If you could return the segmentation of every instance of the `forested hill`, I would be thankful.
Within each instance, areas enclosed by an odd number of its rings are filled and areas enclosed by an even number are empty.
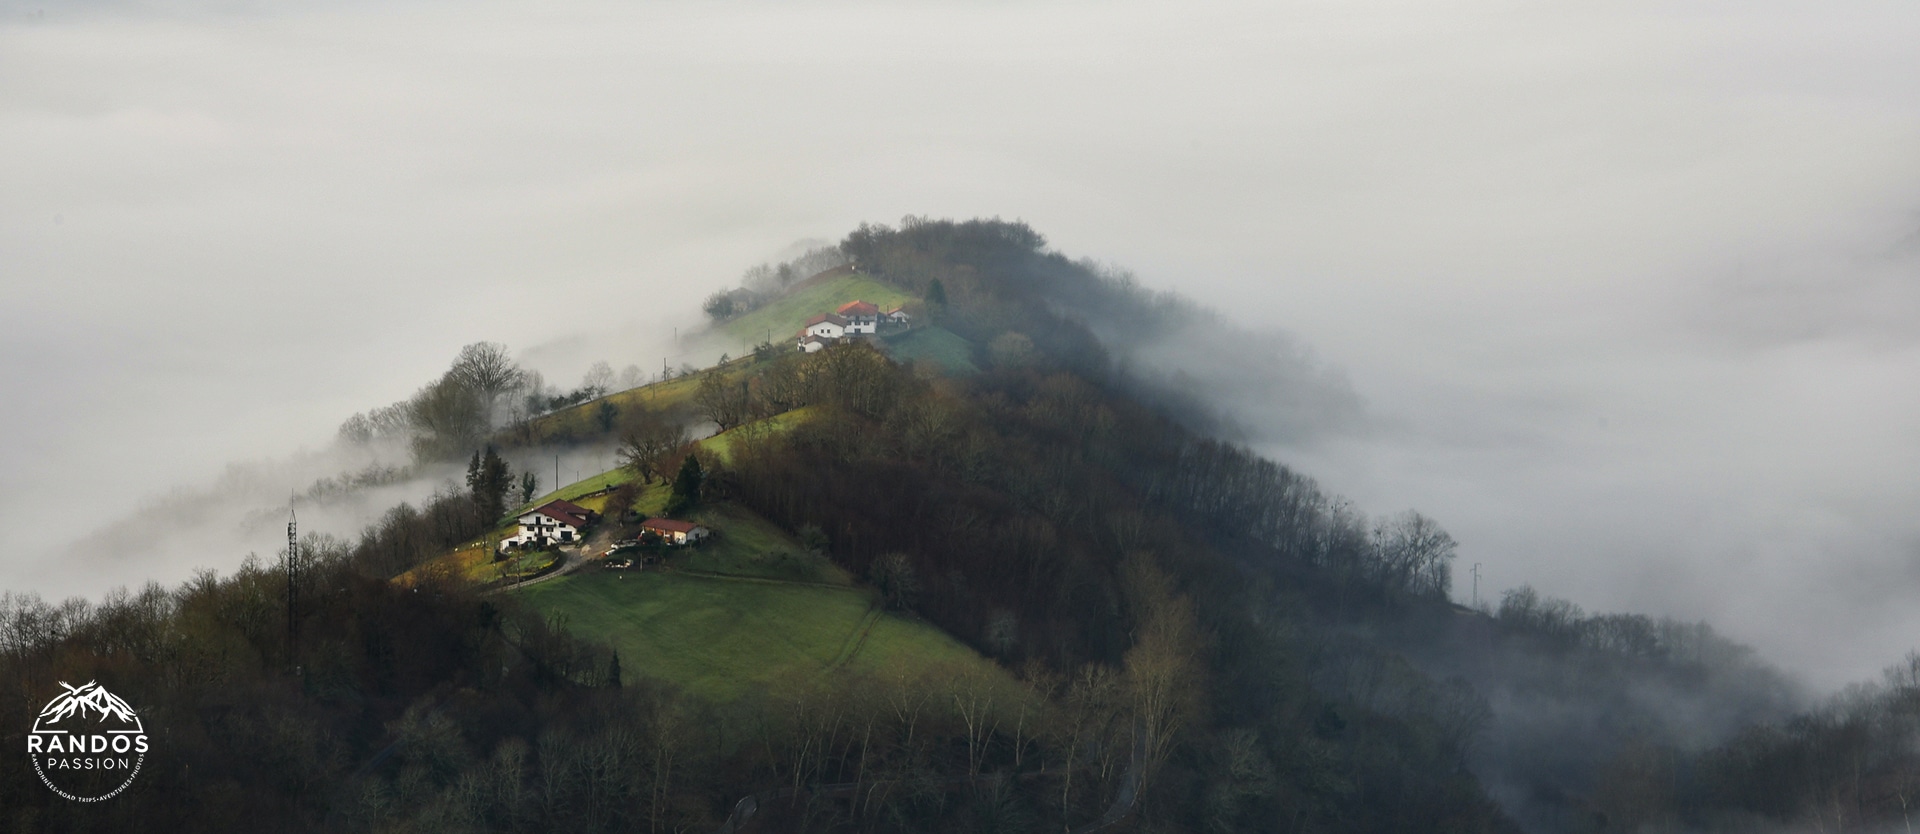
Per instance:
[[[687,382],[684,400],[628,393],[596,429],[638,441],[697,408],[728,430],[724,447],[679,445],[637,480],[677,470],[672,499],[763,524],[816,552],[896,619],[934,625],[984,659],[893,674],[831,666],[723,698],[620,663],[617,634],[591,632],[452,574],[413,571],[497,524],[499,494],[453,493],[395,511],[351,543],[315,539],[303,552],[296,640],[287,639],[286,576],[261,565],[82,606],[9,596],[0,614],[0,726],[25,727],[59,681],[97,680],[135,705],[157,738],[139,780],[113,802],[77,806],[46,792],[23,759],[0,758],[0,801],[10,830],[569,831],[1137,831],[1438,832],[1702,830],[1898,821],[1912,775],[1914,674],[1833,709],[1777,724],[1799,705],[1782,678],[1702,625],[1585,612],[1521,588],[1484,613],[1450,601],[1456,545],[1437,521],[1410,511],[1367,518],[1301,474],[1217,436],[1233,423],[1200,389],[1167,387],[1109,342],[1114,331],[1170,341],[1206,313],[1059,254],[1022,223],[907,220],[897,228],[862,226],[838,247],[851,269],[920,302],[917,326],[951,334],[964,362],[913,362],[880,338],[802,354],[772,345]],[[1301,431],[1339,416],[1337,389],[1307,373],[1264,382],[1321,388],[1271,393],[1297,403]],[[500,446],[555,440],[529,420],[493,434]],[[424,454],[465,455],[449,434],[414,446]],[[583,417],[564,436],[597,430]]]

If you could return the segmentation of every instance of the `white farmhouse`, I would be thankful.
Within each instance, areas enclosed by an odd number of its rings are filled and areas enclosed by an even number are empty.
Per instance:
[[[517,532],[500,543],[502,551],[513,545],[544,546],[553,543],[569,543],[583,540],[582,530],[596,518],[596,513],[569,502],[557,499],[519,516]]]
[[[877,305],[859,300],[844,304],[836,310],[836,315],[846,321],[846,332],[856,334],[876,334],[880,315]]]
[[[907,313],[903,307],[895,307],[892,309],[884,312],[882,315],[883,320],[896,325],[905,325],[909,323],[911,316]]]
[[[832,314],[823,314],[809,319],[802,328],[801,337],[813,336],[825,339],[841,339],[850,332],[848,321],[840,316]]]

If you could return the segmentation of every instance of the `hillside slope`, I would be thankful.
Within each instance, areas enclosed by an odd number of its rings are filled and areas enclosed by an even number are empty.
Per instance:
[[[789,292],[757,309],[716,325],[717,344],[726,349],[737,344],[755,345],[770,340],[777,345],[786,345],[810,317],[829,312],[848,302],[862,300],[875,304],[884,310],[912,300],[916,297],[898,287],[878,280],[867,274],[856,273],[832,275],[795,285]]]

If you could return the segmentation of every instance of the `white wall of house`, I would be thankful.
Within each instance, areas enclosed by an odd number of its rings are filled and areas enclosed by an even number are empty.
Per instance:
[[[820,322],[807,327],[805,334],[827,338],[842,338],[849,329],[832,322]]]
[[[859,316],[848,317],[848,322],[845,332],[855,334],[874,334],[877,329],[877,317]]]
[[[517,532],[501,542],[502,550],[508,546],[537,541],[544,538],[548,542],[570,543],[581,540],[580,530],[569,523],[541,513],[530,513],[519,518]]]

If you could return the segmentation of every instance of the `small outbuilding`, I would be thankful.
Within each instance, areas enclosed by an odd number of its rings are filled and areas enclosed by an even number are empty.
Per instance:
[[[685,545],[694,543],[707,537],[710,533],[709,529],[692,522],[655,517],[646,519],[642,524],[642,531],[653,533],[669,544],[676,545]]]

